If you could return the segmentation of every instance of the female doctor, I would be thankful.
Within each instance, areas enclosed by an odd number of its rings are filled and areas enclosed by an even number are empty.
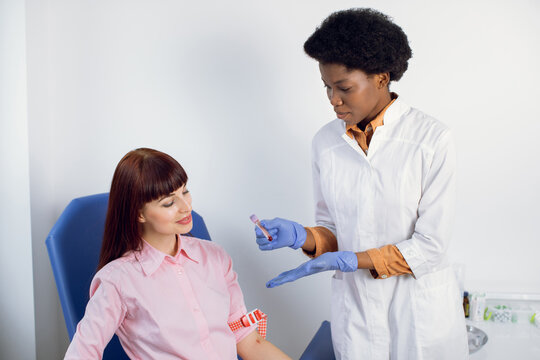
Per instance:
[[[321,128],[313,139],[312,157],[316,219],[316,227],[305,227],[295,222],[279,218],[261,221],[273,237],[271,242],[256,228],[257,243],[262,251],[283,247],[300,248],[313,259],[269,281],[266,286],[273,287],[322,271],[333,270],[331,326],[334,349],[337,359],[468,359],[467,335],[458,287],[447,257],[447,248],[450,241],[455,198],[455,163],[453,143],[449,128],[432,117],[408,105],[388,89],[390,82],[399,80],[407,68],[411,52],[406,35],[388,16],[371,9],[352,9],[331,14],[304,44],[304,51],[318,62],[322,80],[337,118]]]

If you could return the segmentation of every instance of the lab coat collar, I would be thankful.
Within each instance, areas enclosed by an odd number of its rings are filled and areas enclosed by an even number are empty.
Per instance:
[[[390,105],[386,109],[384,113],[382,122],[381,126],[377,126],[377,131],[381,132],[382,129],[387,128],[391,125],[395,124],[401,117],[412,108],[407,104],[401,100],[401,96],[395,94],[396,97]],[[345,122],[341,120],[341,125],[345,134],[348,128]],[[351,136],[345,135],[349,138]],[[354,145],[355,141],[352,142]]]
[[[401,96],[396,98],[394,102],[387,108],[384,114],[383,123],[384,127],[380,127],[381,129],[386,126],[390,126],[394,124],[406,113],[410,110],[410,106],[401,100]]]
[[[376,128],[377,136],[380,136],[390,129],[398,122],[400,118],[410,110],[410,106],[403,102],[399,96],[386,108],[383,117],[382,124]],[[341,121],[341,125],[343,129],[342,137],[345,141],[347,143],[361,155],[366,156],[366,154],[360,147],[354,138],[351,138],[347,133],[347,127],[344,121]],[[373,152],[374,145],[373,141],[370,147]]]

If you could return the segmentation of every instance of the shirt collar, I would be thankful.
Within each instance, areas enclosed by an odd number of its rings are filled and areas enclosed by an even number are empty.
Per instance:
[[[391,102],[386,105],[377,115],[366,127],[366,130],[370,124],[373,132],[379,126],[384,125],[384,116],[387,110],[395,101],[398,97],[398,94],[391,92]],[[358,127],[357,123],[352,125],[346,125],[346,133],[350,138],[354,139],[354,132],[364,132]]]
[[[173,256],[166,254],[155,248],[143,239],[142,249],[135,255],[142,268],[145,275],[150,276],[157,270],[166,259],[170,259],[174,263],[183,263],[188,259],[193,262],[198,263],[199,256],[198,252],[194,249],[192,244],[188,237],[178,235],[178,248],[177,253]]]

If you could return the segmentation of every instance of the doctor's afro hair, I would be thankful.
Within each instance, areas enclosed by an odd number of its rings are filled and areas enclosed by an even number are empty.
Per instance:
[[[348,68],[361,70],[368,75],[389,72],[391,81],[398,81],[407,69],[409,60],[412,56],[412,52],[409,46],[407,36],[399,26],[393,23],[390,17],[373,9],[365,8],[354,8],[335,12],[325,19],[322,23],[304,44],[304,51],[311,57],[323,64],[342,64]]]

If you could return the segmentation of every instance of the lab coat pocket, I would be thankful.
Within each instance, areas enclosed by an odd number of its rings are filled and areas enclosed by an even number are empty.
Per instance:
[[[343,272],[342,272],[338,270],[337,269],[332,277],[334,279],[339,280],[343,280]]]
[[[332,287],[331,300],[332,304],[331,311],[331,328],[332,334],[340,334],[340,336],[332,336],[334,351],[338,354],[342,354],[344,346],[343,340],[347,322],[348,311],[345,310],[346,304],[346,282],[344,279],[343,272],[337,270],[333,276],[331,282]]]
[[[346,282],[344,279],[343,272],[337,270],[333,276],[331,282],[332,294],[331,292],[332,310],[332,320],[340,322],[343,320],[339,318],[343,315],[347,293]]]
[[[461,353],[462,344],[460,340],[460,335],[465,329],[464,324],[463,313],[460,309],[458,288],[451,267],[425,275],[418,279],[414,298],[415,308],[415,326],[422,353],[425,359],[437,358],[442,359],[440,354],[448,354],[448,359],[463,359],[459,356],[455,357],[456,353]]]

